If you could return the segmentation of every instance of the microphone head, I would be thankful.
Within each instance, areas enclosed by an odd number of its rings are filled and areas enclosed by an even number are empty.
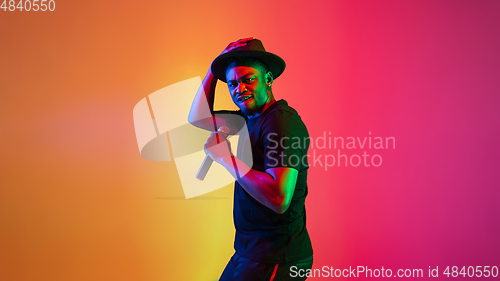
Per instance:
[[[222,132],[226,134],[229,134],[230,132],[229,128],[226,126],[221,126],[220,128],[219,126],[218,132]]]

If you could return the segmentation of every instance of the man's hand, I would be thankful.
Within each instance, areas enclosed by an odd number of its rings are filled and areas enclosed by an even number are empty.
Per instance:
[[[250,41],[256,38],[254,37],[247,37],[249,38],[240,39],[236,41],[229,44],[224,50],[221,54],[223,54],[231,51],[245,45]]]
[[[220,164],[224,161],[232,161],[231,158],[232,154],[230,148],[230,142],[226,138],[228,134],[221,131],[216,132],[212,132],[210,137],[208,138],[206,143],[204,146],[205,153],[211,157],[214,161]]]

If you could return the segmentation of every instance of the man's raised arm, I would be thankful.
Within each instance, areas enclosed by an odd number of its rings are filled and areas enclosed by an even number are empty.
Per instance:
[[[223,114],[215,115],[213,108],[216,84],[218,79],[213,75],[210,69],[209,69],[198,90],[192,104],[188,118],[188,122],[197,127],[211,131],[217,131],[220,126],[227,126],[232,134],[238,132],[240,128],[231,121],[235,118],[224,118]],[[246,38],[230,43],[221,54],[228,52],[244,45],[255,37],[249,37],[251,38]]]
[[[197,127],[208,130],[213,131],[217,131],[216,125],[222,126],[226,124],[221,124],[224,120],[215,120],[217,119],[213,114],[213,109],[215,90],[217,80],[211,72],[211,70],[209,69],[197,92],[191,107],[188,118],[188,122]],[[216,122],[214,125],[214,121]]]

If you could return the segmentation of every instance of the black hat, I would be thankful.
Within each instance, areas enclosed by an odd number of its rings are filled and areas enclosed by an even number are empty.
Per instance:
[[[248,57],[252,58],[257,59],[263,62],[273,74],[273,78],[275,79],[282,74],[286,66],[284,60],[280,57],[274,54],[267,52],[266,51],[261,41],[257,39],[249,40],[248,43],[238,48],[228,52],[220,55],[212,62],[211,67],[211,71],[214,76],[222,81],[227,83],[226,78],[226,69],[228,65],[230,59],[236,57]]]

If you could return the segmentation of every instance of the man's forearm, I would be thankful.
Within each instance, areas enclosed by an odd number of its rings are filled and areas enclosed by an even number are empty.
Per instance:
[[[263,205],[280,214],[286,211],[289,201],[286,197],[285,187],[281,185],[279,180],[268,173],[252,169],[242,161],[236,157],[232,156],[219,160],[219,163],[225,167],[248,193],[255,199]]]
[[[192,123],[194,126],[198,122],[205,119],[206,124],[206,119],[212,116],[214,101],[215,89],[217,81],[217,78],[215,78],[209,69],[196,94],[191,107],[188,118],[188,122]]]

